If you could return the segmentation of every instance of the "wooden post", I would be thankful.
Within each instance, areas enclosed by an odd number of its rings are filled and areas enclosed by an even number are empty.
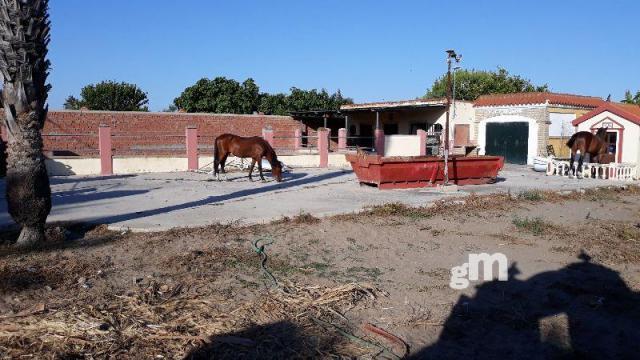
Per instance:
[[[426,156],[427,135],[427,134],[426,130],[418,129],[417,132],[417,136],[419,137],[420,149],[420,153],[419,151],[420,156]]]
[[[194,171],[198,170],[199,166],[198,161],[198,141],[197,126],[190,125],[185,128],[186,148],[188,165],[187,168],[188,171]]]
[[[276,147],[274,145],[274,137],[273,130],[271,127],[267,127],[262,129],[262,135],[263,139],[267,141],[272,147]]]
[[[301,149],[302,145],[302,131],[299,129],[295,129],[294,132],[294,149],[297,150]]]
[[[341,150],[345,150],[347,147],[347,129],[345,128],[340,128],[338,131],[338,149]]]
[[[378,155],[383,156],[384,156],[385,140],[384,130],[382,129],[376,129],[375,132],[375,150]]]
[[[329,131],[325,128],[320,128],[317,132],[318,136],[318,140],[317,145],[318,143],[319,158],[320,156],[319,163],[319,167],[324,168],[328,168],[328,162],[329,140]]]
[[[105,176],[109,175],[113,175],[113,158],[112,154],[111,131],[109,125],[100,124],[99,129],[99,148],[101,167],[101,175]]]

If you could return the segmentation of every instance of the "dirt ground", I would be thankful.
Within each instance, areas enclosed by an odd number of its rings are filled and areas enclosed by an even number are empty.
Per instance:
[[[320,219],[308,214],[255,226],[219,225],[154,233],[112,232],[103,227],[68,224],[49,228],[49,243],[38,249],[16,250],[10,247],[16,233],[2,233],[4,244],[0,249],[0,357],[5,358],[194,358],[403,358],[510,358],[517,359],[568,358],[637,358],[640,346],[640,188],[628,187],[559,193],[532,191],[515,194],[496,194],[444,200],[425,208],[412,208],[399,204],[380,205],[361,212]],[[465,291],[449,288],[450,268],[466,263],[469,253],[504,253],[509,259],[509,281],[475,281]],[[265,266],[275,276],[277,286],[261,271],[261,255],[252,248],[252,241],[274,242],[264,248],[268,257]]]

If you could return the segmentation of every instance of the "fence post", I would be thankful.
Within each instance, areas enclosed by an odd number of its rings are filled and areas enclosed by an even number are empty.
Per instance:
[[[329,131],[325,128],[319,128],[317,132],[318,140],[317,142],[320,160],[319,158],[319,167],[324,168],[328,168],[328,162],[329,140]]]
[[[8,142],[8,130],[6,126],[4,125],[3,124],[0,128],[1,130],[0,132],[1,140],[5,142]]]
[[[274,145],[274,137],[273,130],[271,127],[267,127],[262,129],[262,135],[263,139],[267,141],[272,147],[276,147]]]
[[[187,160],[188,164],[187,169],[189,171],[194,171],[198,170],[199,166],[198,161],[198,134],[197,127],[193,125],[186,126],[185,132],[186,144]]]
[[[101,124],[99,127],[99,148],[101,168],[101,175],[105,176],[108,175],[113,175],[113,159],[112,154],[111,131],[109,125]]]
[[[426,130],[418,129],[417,131],[417,135],[419,138],[420,150],[419,155],[422,156],[426,156],[427,135],[427,134]]]
[[[295,129],[294,132],[294,148],[295,150],[299,150],[302,146],[302,131],[299,129]]]
[[[382,129],[376,129],[375,132],[375,150],[378,155],[383,156],[384,156],[385,140],[384,130]]]
[[[345,128],[340,128],[338,131],[338,149],[341,150],[345,150],[347,147],[347,129]]]

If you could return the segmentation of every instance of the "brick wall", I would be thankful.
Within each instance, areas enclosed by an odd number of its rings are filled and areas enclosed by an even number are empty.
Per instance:
[[[214,138],[223,133],[231,133],[243,136],[261,136],[263,127],[270,126],[278,137],[293,135],[295,129],[300,127],[300,123],[287,116],[251,115],[217,114],[155,113],[88,111],[50,111],[43,131],[45,151],[58,155],[98,156],[98,139],[97,134],[99,125],[104,124],[111,126],[114,155],[183,155],[185,151],[185,127],[193,125],[198,127],[200,153],[212,151]],[[288,148],[293,146],[293,139],[275,138],[275,148]]]

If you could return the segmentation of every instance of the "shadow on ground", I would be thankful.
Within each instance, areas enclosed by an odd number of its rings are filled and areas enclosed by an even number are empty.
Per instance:
[[[294,359],[322,357],[321,352],[332,353],[336,344],[330,336],[313,336],[305,333],[305,329],[285,320],[265,325],[257,325],[238,332],[226,333],[210,337],[205,345],[194,349],[187,353],[184,359],[189,360],[222,359]]]
[[[474,297],[461,296],[445,323],[437,343],[415,353],[410,359],[637,359],[640,349],[640,294],[632,292],[616,271],[590,261],[589,255],[581,254],[581,261],[569,265],[559,270],[540,273],[525,281],[518,280],[513,277],[519,272],[514,264],[511,269],[509,282],[492,281],[479,286]]]
[[[295,173],[289,174],[284,182],[278,183],[273,182],[266,185],[250,189],[246,189],[233,192],[227,194],[211,196],[198,200],[191,201],[180,204],[172,205],[149,210],[132,212],[93,219],[92,222],[97,223],[109,224],[147,217],[192,208],[198,207],[249,196],[279,191],[298,186],[308,185],[350,174],[343,171],[339,172],[330,172],[319,175],[307,177],[308,173]]]

